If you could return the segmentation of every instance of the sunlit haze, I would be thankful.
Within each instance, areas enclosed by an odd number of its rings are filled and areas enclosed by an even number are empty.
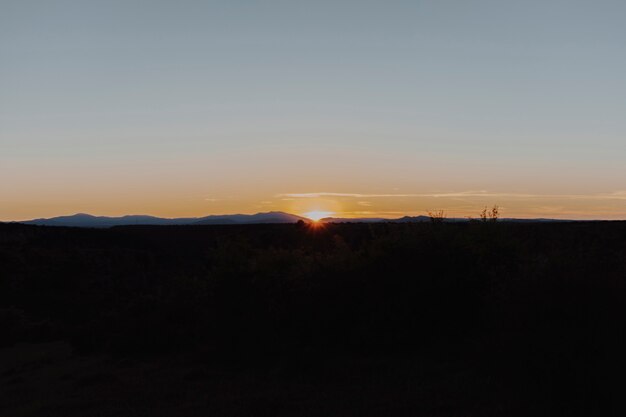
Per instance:
[[[333,212],[325,211],[313,211],[305,213],[304,212],[305,217],[309,218],[309,219],[314,221],[318,221],[324,218],[332,216],[334,214]]]
[[[323,217],[399,217],[443,209],[449,217],[476,216],[485,206],[500,205],[502,216],[523,218],[626,219],[626,24],[626,2],[614,0],[354,1],[164,1],[4,0],[0,8],[0,221],[32,219],[84,212],[99,215],[147,214],[168,217],[285,211],[317,220]]]

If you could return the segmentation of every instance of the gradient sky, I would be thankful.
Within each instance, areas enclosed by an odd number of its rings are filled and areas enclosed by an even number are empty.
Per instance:
[[[170,217],[282,210],[299,214],[314,210],[333,211],[338,216],[397,216],[442,209],[450,216],[477,215],[485,205],[499,204],[505,217],[626,218],[626,3],[622,0],[543,0],[317,1],[81,0],[0,0],[0,220],[18,220],[86,212],[101,215],[148,214]]]

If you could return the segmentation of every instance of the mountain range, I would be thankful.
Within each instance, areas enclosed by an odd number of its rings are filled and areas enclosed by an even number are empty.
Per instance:
[[[131,215],[116,217],[95,216],[82,213],[73,215],[50,218],[43,218],[18,222],[25,224],[48,226],[83,227],[94,228],[105,228],[117,226],[142,225],[217,225],[240,224],[268,224],[295,223],[299,221],[311,222],[311,220],[301,216],[278,211],[264,213],[223,215],[213,215],[202,217],[180,218],[163,218],[145,215]],[[395,223],[426,222],[431,221],[429,216],[406,216],[397,219],[375,218],[338,218],[330,217],[319,220],[323,223],[368,223],[391,222]],[[542,219],[502,219],[502,221],[527,222],[549,222],[560,220]],[[465,218],[446,218],[445,222],[464,222],[469,220]]]
[[[106,228],[116,226],[141,225],[206,225],[229,224],[252,224],[275,223],[294,223],[300,220],[305,221],[310,221],[303,217],[282,212],[268,212],[249,215],[245,214],[223,215],[213,215],[195,218],[163,218],[145,215],[130,215],[118,217],[95,216],[87,214],[81,213],[73,215],[50,218],[44,218],[19,222],[25,224],[49,226],[87,227],[96,228]]]

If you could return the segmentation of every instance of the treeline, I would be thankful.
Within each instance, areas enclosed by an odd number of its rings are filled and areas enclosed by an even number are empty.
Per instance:
[[[334,355],[390,356],[403,355],[465,361],[510,388],[507,394],[528,396],[528,400],[576,413],[598,403],[613,406],[622,391],[612,382],[624,370],[626,299],[626,222],[520,224],[497,222],[453,224],[437,222],[414,224],[365,224],[212,226],[120,227],[104,230],[34,227],[12,224],[0,225],[0,322],[3,347],[21,341],[70,340],[77,354],[104,352],[117,356],[165,355],[199,346],[222,361],[265,361],[269,358],[305,354],[322,358]]]

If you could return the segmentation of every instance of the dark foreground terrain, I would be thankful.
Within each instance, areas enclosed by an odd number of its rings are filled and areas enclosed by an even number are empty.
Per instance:
[[[369,224],[205,226],[122,227],[100,230],[0,224],[0,416],[441,416],[623,416],[626,351],[626,222],[522,224],[486,222],[459,224]]]

